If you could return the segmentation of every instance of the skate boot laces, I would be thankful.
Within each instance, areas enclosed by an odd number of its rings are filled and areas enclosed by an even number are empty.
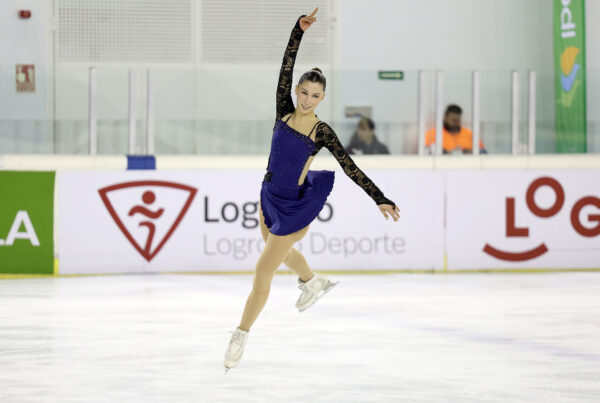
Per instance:
[[[303,282],[299,279],[299,283],[298,288],[302,291],[303,297],[309,294],[318,293],[324,289],[327,285],[329,281],[326,277],[316,272],[313,277],[309,281]]]
[[[240,345],[240,346],[244,344],[246,338],[246,334],[238,330],[234,330],[236,331],[231,331],[229,332],[233,334],[232,335],[230,343]]]

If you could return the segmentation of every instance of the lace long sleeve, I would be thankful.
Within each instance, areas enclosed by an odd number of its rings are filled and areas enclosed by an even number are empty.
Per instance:
[[[394,206],[394,202],[384,196],[383,192],[373,183],[355,163],[343,147],[339,139],[333,129],[327,124],[323,122],[318,125],[317,132],[317,145],[318,149],[324,146],[329,150],[336,159],[344,171],[347,176],[351,179],[359,186],[374,200],[376,204],[390,204]]]
[[[300,27],[299,20],[305,15],[302,15],[297,21],[291,33],[284,55],[280,71],[276,95],[276,120],[280,119],[288,113],[292,113],[295,109],[292,98],[291,93],[294,66],[296,57],[304,31]]]

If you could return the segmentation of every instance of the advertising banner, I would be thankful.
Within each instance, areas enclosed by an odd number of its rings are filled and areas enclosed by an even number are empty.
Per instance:
[[[22,172],[0,171],[0,273],[23,274],[53,274],[54,264],[53,219],[54,197],[54,172]]]
[[[555,80],[555,96],[556,100],[555,111],[556,141],[556,151],[562,153],[585,153],[587,149],[586,136],[586,42],[585,33],[585,0],[554,0],[554,58]]]
[[[573,170],[533,171],[460,171],[447,173],[447,223],[446,240],[449,269],[486,269],[501,268],[510,269],[539,268],[600,268],[600,185],[598,170]]]
[[[57,177],[58,201],[59,273],[100,273],[194,271],[252,271],[264,245],[259,228],[258,200],[264,171],[215,171],[60,172]],[[376,205],[359,186],[337,170],[334,189],[320,215],[312,224],[307,234],[296,246],[305,256],[312,268],[335,270],[438,269],[443,266],[442,243],[443,181],[442,174],[423,171],[394,172],[388,171],[368,171],[368,176],[400,207],[402,220],[398,222],[386,221]]]

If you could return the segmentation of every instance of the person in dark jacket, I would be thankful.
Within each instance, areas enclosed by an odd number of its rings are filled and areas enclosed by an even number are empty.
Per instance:
[[[363,117],[358,123],[356,131],[350,141],[350,144],[346,147],[346,151],[350,154],[389,154],[389,150],[387,146],[378,140],[374,132],[375,126],[373,120],[367,117]]]

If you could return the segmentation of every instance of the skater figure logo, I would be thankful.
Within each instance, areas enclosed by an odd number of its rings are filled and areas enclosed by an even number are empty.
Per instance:
[[[561,184],[555,179],[551,177],[541,177],[534,180],[529,186],[526,193],[526,203],[531,213],[540,218],[550,218],[559,213],[565,202],[565,193]],[[593,196],[584,196],[575,202],[570,213],[570,221],[573,228],[580,236],[590,238],[600,235],[600,213],[587,214],[587,221],[593,224],[593,227],[583,226],[581,219],[581,213],[584,208],[590,206],[600,209],[600,198]],[[543,255],[549,251],[548,246],[543,242],[536,247],[522,252],[502,251],[487,243],[482,250],[489,255],[501,260],[516,262],[531,260]],[[517,227],[515,220],[515,197],[506,197],[506,237],[529,237],[529,227]],[[543,186],[551,187],[555,197],[553,205],[547,208],[540,207],[535,200],[535,193]]]
[[[119,229],[136,250],[149,262],[158,254],[183,219],[195,196],[197,189],[186,185],[163,181],[135,181],[111,185],[98,190],[100,196],[105,206]]]

